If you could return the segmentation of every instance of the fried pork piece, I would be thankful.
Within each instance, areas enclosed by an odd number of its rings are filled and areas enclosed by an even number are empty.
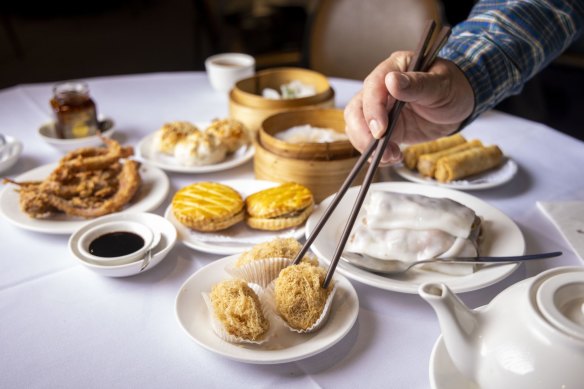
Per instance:
[[[119,161],[129,156],[133,153],[132,147],[121,147],[117,141],[102,137],[106,148],[86,148],[78,149],[67,154],[62,158],[57,168],[44,181],[19,183],[11,180],[4,180],[19,185],[19,201],[22,211],[34,218],[48,218],[57,213],[62,212],[70,216],[89,218],[100,216],[119,211],[133,198],[141,184],[141,178],[139,172],[140,163],[131,160]]]

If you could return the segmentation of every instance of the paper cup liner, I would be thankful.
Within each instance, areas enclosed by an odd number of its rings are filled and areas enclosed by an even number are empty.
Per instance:
[[[264,290],[258,285],[249,283],[248,285],[258,296],[264,316],[269,321],[269,328],[264,337],[258,340],[251,340],[235,336],[227,332],[223,324],[218,320],[210,298],[209,293],[203,292],[202,296],[208,308],[211,326],[215,334],[225,341],[237,344],[252,344],[259,345],[264,344],[270,340],[274,335],[277,329],[274,322],[275,316],[271,309]]]
[[[290,326],[279,314],[276,307],[275,294],[275,282],[271,282],[264,290],[266,301],[274,317],[278,319],[284,326],[290,330],[301,334],[314,332],[321,328],[326,322],[330,314],[332,304],[337,288],[336,282],[334,285],[326,301],[322,312],[318,319],[308,329],[298,329]]]
[[[240,267],[236,267],[235,264],[228,265],[225,270],[228,273],[234,277],[242,279],[249,283],[253,283],[265,288],[279,275],[280,271],[291,264],[293,260],[288,258],[270,258],[251,262]]]

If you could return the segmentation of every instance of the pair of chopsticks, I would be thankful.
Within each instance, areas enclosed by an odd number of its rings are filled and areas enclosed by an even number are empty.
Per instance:
[[[400,113],[405,103],[397,100],[388,115],[389,121],[387,129],[382,139],[373,139],[356,163],[332,201],[297,255],[293,263],[298,265],[343,197],[375,149],[376,152],[367,171],[346,225],[332,259],[322,287],[327,288],[331,280],[352,229],[374,176],[376,170],[396,124]],[[450,34],[450,27],[443,27],[437,36],[432,46],[427,49],[436,26],[435,21],[429,21],[426,26],[422,38],[408,67],[407,71],[427,71],[434,61],[439,51],[446,41]]]

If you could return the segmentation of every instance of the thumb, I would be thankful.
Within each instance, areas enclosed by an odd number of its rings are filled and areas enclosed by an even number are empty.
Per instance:
[[[391,95],[397,99],[406,102],[414,102],[423,105],[435,105],[446,101],[448,97],[448,89],[445,84],[445,77],[434,73],[408,72],[389,72],[385,78],[386,86]]]

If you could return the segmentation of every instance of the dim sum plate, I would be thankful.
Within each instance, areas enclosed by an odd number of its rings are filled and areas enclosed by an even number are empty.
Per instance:
[[[173,156],[167,155],[154,150],[153,143],[155,134],[150,134],[144,138],[138,143],[137,150],[138,158],[144,162],[158,167],[166,171],[182,173],[210,173],[230,169],[241,165],[252,159],[255,149],[253,145],[245,145],[241,147],[233,153],[228,155],[226,159],[220,162],[213,164],[197,166],[188,166],[180,164]]]
[[[511,159],[507,157],[504,162],[498,167],[482,173],[470,176],[465,179],[457,180],[447,183],[443,183],[431,178],[423,176],[416,171],[411,170],[407,168],[402,164],[394,166],[396,173],[406,180],[418,183],[439,186],[441,187],[468,191],[486,189],[496,187],[504,184],[510,181],[516,174],[518,170],[517,164]]]
[[[483,237],[480,243],[479,250],[482,255],[497,256],[523,255],[525,250],[525,240],[518,226],[507,216],[497,209],[470,194],[451,189],[412,183],[389,182],[372,184],[369,190],[383,190],[404,193],[420,194],[425,196],[450,198],[474,210],[477,215],[483,218]],[[442,282],[448,285],[450,289],[457,293],[476,290],[493,284],[507,277],[520,266],[516,263],[486,266],[468,275],[452,275],[429,271],[413,269],[404,274],[392,276],[375,274],[358,268],[340,260],[336,271],[352,279],[374,287],[404,293],[416,294],[420,285],[426,282]],[[333,256],[353,204],[357,196],[359,187],[349,189],[310,248],[322,261],[329,263]],[[306,222],[306,237],[314,229],[320,218],[332,200],[332,195],[321,202]]]
[[[20,209],[19,202],[19,194],[15,185],[7,185],[0,193],[0,215],[16,226],[27,230],[51,234],[71,234],[83,226],[91,222],[91,220],[59,214],[47,219],[33,219]],[[156,209],[165,199],[170,188],[169,179],[163,171],[155,167],[142,165],[139,170],[142,181],[137,193],[131,201],[119,212],[147,212]],[[59,164],[53,163],[35,168],[15,178],[15,182],[36,181],[45,179]]]
[[[208,293],[216,283],[232,278],[225,270],[227,266],[233,263],[240,255],[232,255],[213,262],[194,273],[183,285],[177,295],[175,307],[177,319],[180,325],[189,337],[203,348],[230,359],[242,362],[257,364],[274,364],[292,362],[313,356],[326,350],[338,342],[348,333],[355,323],[359,309],[357,293],[349,281],[341,275],[335,275],[334,279],[337,289],[333,301],[330,315],[325,325],[317,331],[311,334],[301,334],[291,331],[283,326],[279,327],[274,337],[262,345],[254,345],[232,344],[221,339],[213,332],[210,322],[209,312],[201,294]]]
[[[256,230],[248,227],[243,221],[225,230],[214,232],[197,232],[180,223],[174,216],[172,210],[172,205],[168,205],[164,217],[171,222],[175,227],[178,233],[178,239],[186,246],[199,251],[213,254],[224,255],[229,255],[243,252],[249,249],[256,244],[272,240],[276,238],[293,238],[299,240],[304,236],[304,224],[298,227],[277,231],[266,231]],[[221,183],[231,187],[238,191],[244,198],[258,191],[270,188],[279,185],[279,183],[263,180],[237,179],[233,180],[220,181]]]

